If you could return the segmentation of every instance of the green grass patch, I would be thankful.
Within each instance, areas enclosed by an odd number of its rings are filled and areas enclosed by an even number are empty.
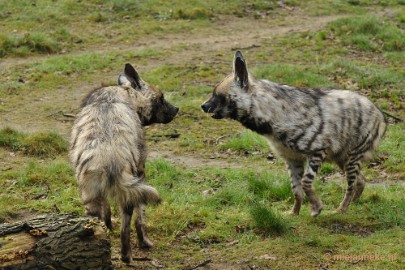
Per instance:
[[[56,53],[60,51],[62,47],[58,42],[45,34],[40,32],[31,32],[25,34],[21,36],[0,35],[0,57],[9,56],[9,55],[26,56],[32,54],[49,54]]]
[[[405,30],[404,30],[392,23],[384,21],[376,16],[372,15],[362,15],[362,16],[343,18],[335,21],[329,24],[329,29],[339,37],[343,45],[354,45],[357,49],[365,51],[377,51],[381,50],[388,51],[402,51],[405,47]]]
[[[266,153],[270,150],[269,146],[267,142],[263,137],[256,133],[251,131],[246,131],[236,136],[229,137],[223,144],[219,145],[222,150],[226,150],[231,149],[229,150],[237,151],[242,153],[249,152],[256,152],[258,151],[262,153]]]
[[[254,223],[254,227],[266,234],[275,235],[279,235],[284,233],[288,231],[288,224],[286,220],[278,213],[272,208],[266,207],[262,205],[258,204],[250,208],[250,213],[252,217]]]
[[[0,130],[0,146],[8,148],[13,151],[17,151],[22,149],[25,143],[24,142],[25,137],[26,139],[26,135],[16,130],[7,127]]]
[[[58,133],[52,132],[44,133],[46,132],[36,133],[28,135],[13,129],[7,127],[0,130],[0,146],[5,147],[13,151],[21,151],[25,154],[32,156],[43,157],[54,157],[61,154],[67,153],[68,147],[68,142],[62,137]]]
[[[384,138],[381,143],[378,151],[381,153],[382,158],[379,160],[383,162],[383,167],[391,173],[398,174],[398,179],[405,179],[405,153],[403,150],[405,146],[405,123],[399,123],[395,125],[389,125],[386,133]],[[383,158],[388,157],[390,158]]]
[[[273,173],[262,173],[248,179],[248,188],[253,194],[259,198],[264,199],[270,201],[283,201],[292,199],[291,183],[289,177],[286,175],[280,175]]]
[[[8,201],[8,203],[3,203],[0,212],[0,218],[7,219],[11,215],[23,210],[44,213],[56,211],[82,213],[82,206],[79,197],[73,170],[70,164],[64,160],[58,158],[45,162],[40,162],[33,160],[21,167],[8,171],[0,173],[0,179],[2,183],[0,189],[8,191],[0,193],[0,202],[4,202]]]
[[[323,76],[305,66],[286,64],[276,63],[278,64],[264,65],[256,66],[253,70],[253,72],[257,78],[269,79],[278,83],[290,85],[300,87],[321,87],[332,86],[331,82],[330,82],[326,76]]]
[[[48,133],[38,133],[27,136],[24,141],[24,153],[32,156],[45,157],[54,157],[61,154],[67,153],[68,148],[69,144],[65,139],[58,134],[54,132],[50,132]]]

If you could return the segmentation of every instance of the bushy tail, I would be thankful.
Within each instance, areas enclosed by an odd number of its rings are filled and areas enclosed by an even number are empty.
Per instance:
[[[114,181],[113,188],[110,190],[113,192],[112,197],[116,199],[121,205],[126,205],[130,204],[134,206],[142,204],[157,204],[161,202],[161,199],[158,191],[153,187],[144,182],[144,178],[136,177],[129,175],[124,175],[119,179],[115,179],[118,181]]]

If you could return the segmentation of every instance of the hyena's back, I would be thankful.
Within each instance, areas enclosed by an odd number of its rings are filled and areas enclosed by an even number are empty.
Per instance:
[[[89,96],[95,100],[83,107],[81,112],[77,116],[72,132],[70,156],[76,168],[76,174],[84,202],[93,200],[110,195],[123,204],[128,203],[134,204],[159,201],[158,192],[152,187],[144,183],[138,165],[143,163],[145,158],[144,139],[142,127],[139,117],[134,109],[125,100],[120,97],[119,92],[124,90],[120,87],[108,87],[97,90]]]
[[[367,98],[354,92],[328,89],[308,90],[278,85],[268,82],[271,89],[272,96],[277,98],[281,107],[279,113],[280,119],[272,125],[274,134],[267,136],[275,149],[282,155],[286,155],[290,152],[294,155],[300,153],[304,156],[324,149],[328,159],[336,161],[342,168],[349,156],[362,154],[362,158],[368,158],[378,144],[386,129],[385,119],[381,111]],[[279,149],[285,147],[286,145],[290,149]]]

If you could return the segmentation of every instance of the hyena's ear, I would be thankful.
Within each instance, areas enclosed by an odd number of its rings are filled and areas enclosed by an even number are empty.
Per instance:
[[[141,89],[141,80],[139,75],[135,69],[132,65],[127,63],[125,66],[124,73],[125,71],[125,75],[120,75],[118,79],[119,86],[125,84],[129,82],[134,89]]]
[[[244,89],[248,84],[248,72],[246,62],[241,52],[237,51],[235,54],[233,64],[234,79],[237,85],[242,88]]]

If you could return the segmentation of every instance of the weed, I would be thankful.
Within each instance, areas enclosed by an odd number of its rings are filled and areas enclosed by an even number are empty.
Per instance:
[[[229,138],[220,146],[221,149],[226,150],[230,149],[231,150],[240,152],[244,153],[249,152],[259,151],[262,153],[267,153],[270,149],[267,142],[263,137],[251,131],[245,131],[245,132]]]
[[[42,33],[38,32],[30,32],[32,33],[27,33],[21,36],[14,36],[6,35],[8,36],[0,35],[0,57],[3,57],[7,55],[12,55],[25,56],[33,53],[46,54],[50,54],[54,53],[59,52],[61,48],[59,44],[54,40]]]
[[[405,47],[405,30],[402,29],[393,24],[384,22],[375,16],[363,15],[364,16],[344,18],[337,20],[329,24],[329,28],[336,34],[341,37],[341,40],[344,45],[354,45],[359,49],[365,51],[375,51],[379,50],[392,51],[402,51]]]
[[[285,64],[274,64],[270,65],[264,65],[258,66],[253,69],[255,75],[259,78],[269,79],[276,82],[291,85],[305,87],[310,87],[331,86],[331,84],[327,78],[312,71],[308,69],[304,66]]]
[[[24,141],[25,135],[22,133],[13,129],[7,127],[0,130],[0,146],[9,148],[9,149],[13,151],[17,151],[21,149],[24,145]]]
[[[268,174],[264,173],[255,177],[250,177],[248,181],[248,187],[249,191],[256,195],[259,198],[271,201],[281,201],[292,197],[291,186],[290,181],[288,177],[284,175],[282,176],[275,174]]]
[[[258,204],[250,208],[250,213],[253,219],[256,228],[262,232],[266,234],[275,235],[279,235],[284,233],[288,231],[288,223],[285,218],[284,218],[272,208],[269,208],[259,204]]]
[[[58,134],[53,132],[47,133],[38,133],[31,135],[27,136],[25,139],[24,149],[24,153],[29,155],[43,157],[54,157],[58,155],[66,153],[68,148],[68,142],[62,137]]]
[[[45,133],[38,133],[27,135],[23,133],[7,127],[0,130],[0,146],[7,147],[13,151],[17,151],[22,150],[25,154],[33,156],[44,157],[54,157],[58,155],[66,153],[68,146],[68,142],[58,134],[53,132]]]
[[[335,166],[333,164],[329,163],[324,163],[319,170],[319,174],[322,175],[327,175],[331,174],[335,172]]]
[[[206,19],[212,17],[212,15],[207,9],[199,8],[191,8],[193,9],[187,10],[179,9],[175,15],[174,18],[185,19],[193,20],[200,19]]]

